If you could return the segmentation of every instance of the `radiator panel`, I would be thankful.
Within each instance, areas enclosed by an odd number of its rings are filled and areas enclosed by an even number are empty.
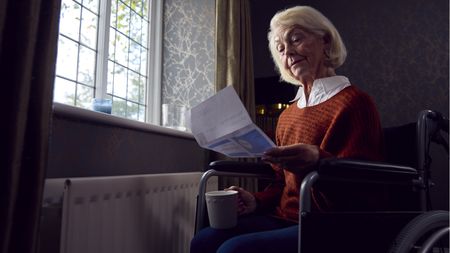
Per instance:
[[[189,252],[189,243],[194,233],[196,199],[201,173],[172,173],[166,174],[87,178],[74,178],[67,180],[64,193],[61,240],[61,253],[103,253],[125,252],[140,253]],[[212,179],[208,187],[212,189],[217,189],[217,180]]]

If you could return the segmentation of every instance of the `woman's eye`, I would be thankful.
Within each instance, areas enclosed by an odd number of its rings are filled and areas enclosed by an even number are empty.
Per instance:
[[[284,47],[279,46],[278,48],[277,46],[277,51],[281,53],[282,52],[284,51]]]
[[[300,42],[302,39],[302,37],[297,35],[293,36],[292,35],[291,41],[294,42]]]

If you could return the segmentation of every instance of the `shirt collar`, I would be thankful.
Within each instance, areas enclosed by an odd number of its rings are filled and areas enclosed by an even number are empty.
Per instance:
[[[350,85],[349,79],[344,76],[333,76],[331,77],[322,78],[314,80],[311,92],[307,102],[304,94],[304,90],[303,86],[300,86],[297,93],[295,97],[291,102],[297,101],[298,108],[305,108],[303,107],[313,106],[324,102],[338,93],[342,90]]]

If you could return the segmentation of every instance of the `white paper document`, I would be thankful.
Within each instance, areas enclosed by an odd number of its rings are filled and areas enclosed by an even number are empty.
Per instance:
[[[251,120],[249,115],[233,87],[228,86],[200,104],[191,109],[191,129],[194,136],[200,146],[226,155],[230,157],[258,157],[262,156],[263,152],[275,146],[272,140],[258,127]]]

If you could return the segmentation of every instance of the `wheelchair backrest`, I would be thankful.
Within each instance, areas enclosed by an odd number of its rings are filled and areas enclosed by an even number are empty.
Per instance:
[[[415,183],[417,191],[417,196],[411,195],[409,190],[401,189],[390,190],[391,193],[395,192],[395,196],[391,196],[393,204],[402,208],[420,208],[417,210],[431,210],[431,199],[429,193],[430,186],[433,185],[430,174],[431,162],[430,144],[437,143],[442,145],[448,151],[448,119],[442,116],[439,112],[428,110],[424,110],[419,113],[417,122],[407,124],[383,129],[384,137],[384,148],[386,162],[415,168],[418,172],[419,176]],[[440,134],[445,132],[444,137]],[[406,204],[397,205],[402,202]]]
[[[448,119],[442,116],[439,112],[428,110],[424,110],[419,113],[417,122],[408,123],[400,126],[385,128],[383,129],[384,139],[384,149],[386,162],[396,164],[412,167],[420,171],[425,171],[429,169],[430,158],[429,148],[430,144],[435,143],[442,144],[447,151],[448,154]],[[441,132],[446,132],[446,138],[442,137]]]
[[[417,168],[417,123],[413,122],[399,126],[386,128],[383,129],[384,139],[384,149],[385,159],[387,163],[402,165],[418,169]]]

